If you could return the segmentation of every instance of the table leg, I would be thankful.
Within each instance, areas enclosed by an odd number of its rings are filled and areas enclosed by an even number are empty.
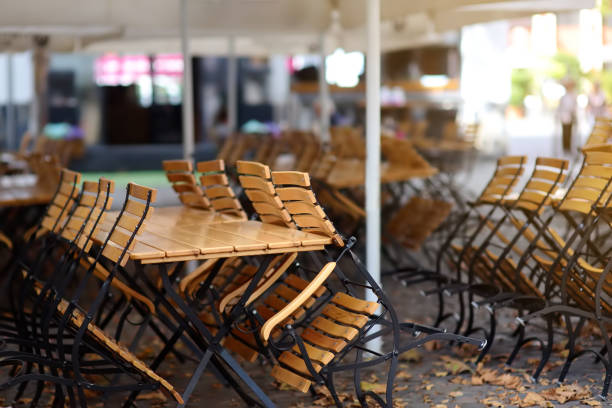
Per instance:
[[[183,312],[188,321],[197,329],[199,333],[205,340],[208,346],[200,364],[194,373],[186,391],[192,391],[192,384],[195,385],[209,362],[213,354],[230,367],[232,371],[236,374],[259,399],[265,407],[275,407],[275,405],[263,391],[248,375],[237,362],[219,343],[220,339],[218,335],[214,337],[212,335],[196,314],[175,291],[169,278],[166,267],[163,263],[159,269],[162,278],[162,282],[166,293]],[[245,296],[238,302],[243,307],[267,268],[271,259],[268,255],[262,264],[245,292]],[[188,399],[184,398],[186,404]]]

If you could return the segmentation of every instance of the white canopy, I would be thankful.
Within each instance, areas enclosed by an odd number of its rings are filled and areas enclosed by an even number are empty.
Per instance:
[[[0,0],[0,49],[26,50],[31,47],[30,37],[34,35],[50,35],[50,49],[58,51],[174,52],[180,50],[180,7],[178,1],[160,0]],[[336,44],[348,50],[365,50],[365,15],[362,3],[351,0],[187,0],[192,54],[224,55],[229,50],[227,36],[236,36],[236,55],[260,55],[317,52],[321,33],[335,26]],[[595,0],[381,0],[381,49],[387,50],[444,41],[446,32],[474,23],[525,16],[542,12],[595,7]]]
[[[186,61],[190,53],[225,54],[231,48],[236,54],[289,53],[316,50],[323,33],[332,38],[331,42],[348,50],[368,50],[366,137],[367,152],[366,165],[367,267],[378,282],[380,275],[380,94],[380,51],[434,40],[447,31],[474,23],[525,16],[542,12],[595,7],[595,0],[367,0],[363,2],[352,0],[132,0],[0,0],[0,49],[31,48],[31,37],[38,35],[50,36],[50,49],[69,51],[88,49],[92,51],[110,50],[114,51],[163,52],[178,50],[178,37],[182,35],[182,51]],[[184,127],[185,156],[190,157],[193,150],[193,131]],[[183,123],[192,125],[191,104],[184,103]],[[185,86],[189,90],[190,79],[186,69]],[[183,92],[184,102],[190,101],[191,93]],[[226,39],[231,36],[236,40],[230,44]],[[187,26],[192,40],[188,41]]]

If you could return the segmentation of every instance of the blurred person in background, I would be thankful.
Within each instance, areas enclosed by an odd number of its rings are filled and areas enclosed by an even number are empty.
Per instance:
[[[562,147],[564,153],[571,153],[572,135],[574,124],[576,122],[577,96],[575,89],[575,82],[570,79],[566,79],[563,84],[566,91],[560,100],[557,110],[557,119],[561,122],[562,130]]]
[[[608,115],[606,96],[603,90],[599,81],[594,81],[591,91],[588,96],[588,101],[587,110],[591,117],[594,123],[595,118],[600,117],[607,117]]]

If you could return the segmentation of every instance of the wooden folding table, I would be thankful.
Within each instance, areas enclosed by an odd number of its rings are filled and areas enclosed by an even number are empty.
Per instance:
[[[229,352],[221,346],[221,342],[227,331],[220,330],[214,337],[199,318],[197,311],[190,307],[176,291],[168,272],[168,265],[173,263],[178,265],[183,261],[248,256],[264,256],[258,270],[252,279],[243,296],[234,308],[231,315],[237,317],[244,313],[246,301],[261,279],[271,260],[273,254],[296,252],[319,251],[333,241],[329,237],[251,220],[244,220],[204,210],[172,207],[173,208],[156,208],[152,216],[145,223],[144,231],[138,235],[138,241],[133,249],[129,252],[129,256],[140,268],[139,276],[145,280],[144,267],[149,264],[157,264],[164,290],[156,292],[156,303],[162,303],[180,323],[181,330],[187,327],[196,328],[201,339],[193,338],[196,344],[206,344],[202,349],[203,355],[183,395],[183,399],[187,401],[200,376],[212,358],[227,365],[258,398],[266,406],[275,406],[272,402],[247,374]],[[97,239],[102,241],[107,230],[115,215],[111,212]],[[249,398],[243,390],[235,389],[244,398]],[[151,290],[156,286],[149,282],[146,286]],[[172,347],[172,343],[165,346]]]

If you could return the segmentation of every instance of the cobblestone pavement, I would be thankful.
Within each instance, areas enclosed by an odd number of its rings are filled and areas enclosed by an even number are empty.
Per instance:
[[[600,364],[595,364],[592,357],[586,356],[576,361],[565,384],[573,386],[560,388],[554,381],[559,374],[563,358],[562,347],[558,346],[538,385],[534,384],[529,379],[539,355],[539,349],[535,346],[524,349],[510,369],[504,368],[504,362],[514,343],[512,337],[502,334],[512,332],[516,327],[512,316],[507,313],[500,316],[500,340],[495,342],[487,360],[482,366],[475,367],[469,361],[478,351],[466,347],[462,348],[435,344],[435,351],[430,347],[418,349],[403,355],[394,394],[396,407],[491,407],[540,406],[545,407],[606,406],[591,398],[599,393],[604,370]],[[260,362],[251,364],[243,363],[249,373],[279,407],[300,407],[327,406],[329,401],[324,394],[313,396],[293,391],[274,383],[267,374],[269,367]],[[405,288],[392,278],[385,278],[384,288],[391,297],[403,320],[413,320],[428,323],[435,314],[436,303],[431,299],[420,296],[418,287]],[[223,386],[210,374],[206,373],[198,385],[189,403],[189,407],[237,407],[245,405],[232,390]],[[158,370],[159,374],[166,378],[180,390],[184,389],[195,366],[192,362],[181,364],[170,357]],[[175,406],[160,393],[143,393],[137,403],[138,407],[158,407]],[[376,389],[383,386],[385,379],[384,370],[378,369],[363,376],[367,386]],[[352,377],[342,375],[337,382],[339,391],[351,406],[352,401]],[[120,407],[119,401],[106,399],[92,393],[90,403],[92,407]],[[162,345],[152,340],[139,353],[140,357],[146,360]],[[483,310],[476,321],[487,322],[487,314]],[[0,398],[9,398],[9,393],[2,391]],[[559,402],[566,399],[576,399],[563,404]],[[542,336],[543,332],[535,330],[535,335]],[[561,345],[562,337],[558,336]]]

